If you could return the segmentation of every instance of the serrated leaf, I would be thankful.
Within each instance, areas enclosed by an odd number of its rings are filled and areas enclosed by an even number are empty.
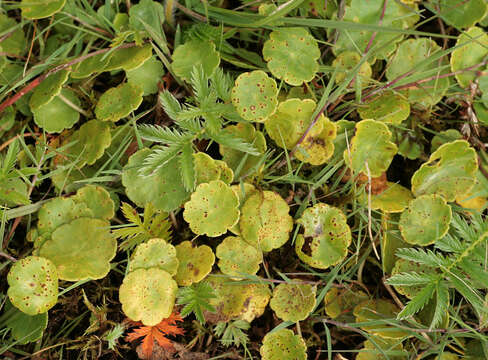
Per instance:
[[[144,176],[148,176],[160,169],[170,161],[176,157],[181,150],[182,146],[181,144],[173,144],[169,146],[161,146],[153,148],[152,152],[148,155],[144,161],[142,166],[139,170],[139,174]]]
[[[398,312],[397,318],[401,320],[406,318],[415,314],[419,311],[427,304],[434,294],[436,287],[436,283],[432,283],[427,285],[409,302],[407,304],[399,314]]]
[[[163,108],[166,113],[171,119],[176,121],[178,117],[178,113],[182,111],[182,108],[180,104],[176,98],[168,91],[162,91],[159,97],[161,104]]]
[[[182,147],[180,155],[178,159],[179,163],[180,170],[184,186],[187,191],[191,191],[195,188],[196,180],[196,176],[194,163],[193,158],[193,152],[192,143],[188,142]]]

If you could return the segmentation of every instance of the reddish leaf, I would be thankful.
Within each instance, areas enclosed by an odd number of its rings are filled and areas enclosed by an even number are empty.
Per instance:
[[[160,346],[166,349],[173,349],[173,343],[165,336],[172,335],[180,335],[184,334],[184,330],[178,327],[176,323],[183,320],[178,313],[172,313],[167,319],[163,319],[160,323],[154,326],[145,326],[140,322],[129,321],[131,326],[139,326],[126,336],[126,340],[130,342],[143,337],[144,338],[141,345],[143,354],[147,358],[151,357],[153,351],[154,341],[155,339]]]

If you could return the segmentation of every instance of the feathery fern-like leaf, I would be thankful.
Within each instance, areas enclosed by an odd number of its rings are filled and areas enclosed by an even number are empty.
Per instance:
[[[178,158],[179,165],[184,187],[187,191],[191,191],[195,188],[196,178],[195,168],[194,164],[192,143],[186,143],[182,148],[180,156]]]
[[[436,288],[436,283],[428,283],[412,300],[411,299],[397,316],[398,320],[404,319],[415,314],[424,308],[424,307],[430,300],[433,296],[435,292]]]

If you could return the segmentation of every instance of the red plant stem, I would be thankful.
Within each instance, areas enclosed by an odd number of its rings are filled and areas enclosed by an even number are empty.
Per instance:
[[[378,26],[381,26],[385,15],[386,9],[387,4],[388,0],[384,0],[383,3],[382,14],[381,12],[380,18],[378,24]],[[366,54],[369,50],[370,49],[377,34],[377,31],[374,31],[365,49],[364,54]]]
[[[103,54],[113,49],[111,48],[107,48],[99,50],[93,52],[79,57],[68,62],[57,66],[45,73],[39,76],[33,80],[27,85],[14,95],[4,101],[0,105],[0,114],[8,107],[12,105],[16,102],[22,97],[26,94],[33,90],[42,83],[45,79],[54,74],[71,66],[81,62],[84,60],[100,54]],[[137,45],[134,43],[128,43],[118,46],[117,49],[129,48]]]

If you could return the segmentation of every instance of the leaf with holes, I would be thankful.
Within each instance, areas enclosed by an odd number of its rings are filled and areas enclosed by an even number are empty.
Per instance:
[[[296,239],[295,248],[298,257],[303,261],[313,267],[321,269],[325,269],[339,263],[346,257],[348,248],[351,242],[351,231],[347,223],[347,219],[340,209],[328,205],[323,203],[318,203],[311,207],[306,209],[297,221],[304,229],[303,234],[299,234]]]

